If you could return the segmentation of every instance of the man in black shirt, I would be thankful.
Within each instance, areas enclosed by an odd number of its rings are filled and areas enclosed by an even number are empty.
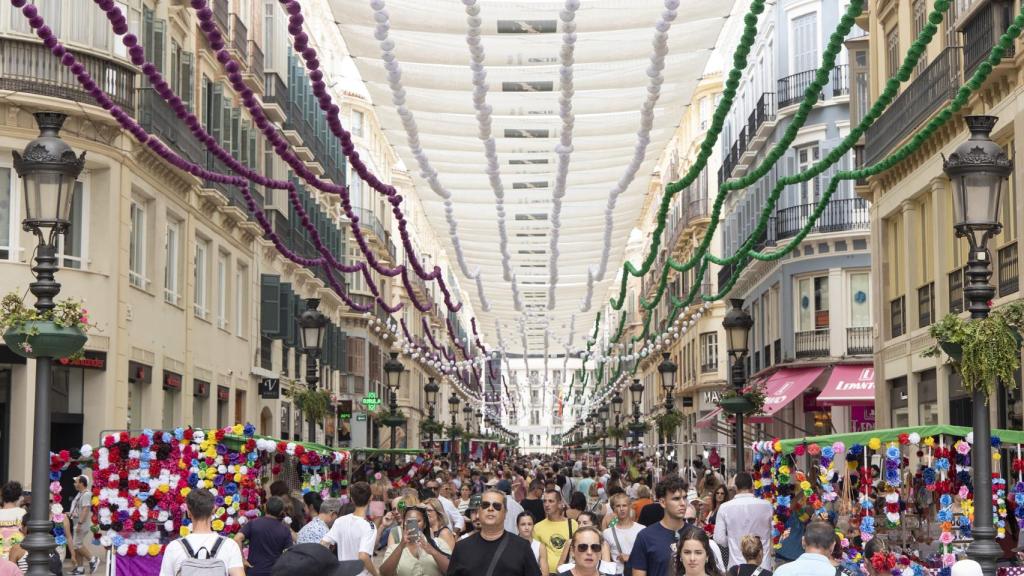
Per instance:
[[[525,539],[504,531],[504,521],[507,510],[505,503],[505,494],[495,489],[488,489],[482,493],[479,513],[480,531],[457,542],[450,560],[447,576],[536,576],[541,571],[532,551],[530,543]]]
[[[542,498],[544,491],[544,485],[542,481],[538,479],[534,479],[529,486],[527,496],[520,503],[524,510],[532,516],[535,523],[539,522],[545,518]]]

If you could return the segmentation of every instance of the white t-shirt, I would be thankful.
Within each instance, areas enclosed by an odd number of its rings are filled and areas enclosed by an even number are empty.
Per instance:
[[[353,560],[360,560],[359,554],[364,553],[371,557],[373,556],[377,535],[376,527],[373,523],[362,517],[349,514],[336,519],[330,530],[324,537],[325,541],[336,544],[337,548],[337,556],[340,561]],[[369,572],[364,569],[358,576],[369,576]]]
[[[619,562],[618,558],[620,554],[631,554],[637,536],[644,526],[634,521],[628,529],[623,528],[619,526],[615,526],[615,534],[612,533],[612,527],[605,529],[602,534],[604,539],[608,545],[611,557],[616,567],[615,574],[624,574],[624,564]],[[616,542],[616,536],[622,547],[621,552]]]
[[[180,541],[169,543],[165,550],[160,569],[160,576],[175,576],[182,562],[190,557]],[[223,560],[228,571],[234,568],[243,568],[243,558],[238,544],[231,538],[223,537],[224,539],[215,557]],[[192,534],[186,537],[194,552],[198,553],[201,559],[207,556],[198,550],[205,547],[207,551],[212,551],[217,539],[221,535],[214,533]]]

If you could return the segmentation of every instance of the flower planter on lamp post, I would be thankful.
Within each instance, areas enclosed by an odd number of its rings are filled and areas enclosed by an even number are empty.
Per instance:
[[[739,395],[746,383],[746,376],[743,360],[748,351],[748,342],[749,332],[754,323],[752,317],[743,308],[744,301],[740,299],[730,299],[731,308],[723,319],[723,326],[726,331],[729,356],[732,360],[730,375],[732,387]],[[745,470],[744,456],[744,432],[743,428],[744,412],[733,412],[736,420],[735,430],[736,470],[740,472]],[[736,408],[742,408],[738,400]]]

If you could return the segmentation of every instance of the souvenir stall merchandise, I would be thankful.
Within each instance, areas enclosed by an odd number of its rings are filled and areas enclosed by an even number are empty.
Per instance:
[[[828,519],[836,524],[847,562],[870,562],[893,574],[945,574],[970,542],[974,507],[970,454],[973,440],[970,428],[951,426],[926,426],[753,443],[756,495],[774,503],[773,542],[777,548],[793,514],[806,523],[811,517]],[[1024,442],[1024,431],[993,430],[992,457],[995,462],[991,498],[999,539],[1006,538],[1008,520],[1024,527],[1024,461],[1020,456],[1020,444]],[[999,472],[1000,449],[1016,443],[1018,447],[1011,469],[1016,476],[1011,502],[1007,503],[1008,482]],[[888,553],[875,558],[862,558],[858,550],[874,537],[884,537],[895,554]],[[835,460],[846,457],[845,470],[838,471]],[[916,456],[917,473],[910,471],[910,455]],[[920,552],[930,544],[933,553],[925,554]],[[798,467],[808,465],[806,472]]]
[[[302,492],[315,491],[325,496],[337,495],[344,486],[344,468],[350,455],[318,444],[287,442],[254,435],[254,426],[238,424],[227,428],[206,430],[181,428],[170,431],[143,430],[138,436],[123,431],[104,435],[98,448],[84,444],[76,461],[81,465],[93,467],[92,509],[94,533],[101,545],[112,552],[108,555],[118,574],[144,573],[159,562],[133,563],[132,559],[146,557],[157,560],[168,542],[190,532],[190,522],[185,513],[185,499],[193,488],[206,488],[214,494],[216,501],[212,524],[214,530],[227,535],[237,532],[246,522],[259,515],[263,484],[268,478],[280,474],[284,465],[296,465],[300,471]],[[51,490],[54,494],[54,512],[59,506],[59,474],[71,462],[71,454],[64,452],[51,456]],[[67,536],[57,533],[59,543]]]

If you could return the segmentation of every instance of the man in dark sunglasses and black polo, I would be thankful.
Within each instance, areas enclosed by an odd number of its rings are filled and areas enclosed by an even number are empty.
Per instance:
[[[447,576],[536,576],[541,572],[528,541],[504,530],[504,523],[507,512],[505,493],[495,489],[487,489],[482,493],[479,512],[480,531],[456,543],[447,572]]]

